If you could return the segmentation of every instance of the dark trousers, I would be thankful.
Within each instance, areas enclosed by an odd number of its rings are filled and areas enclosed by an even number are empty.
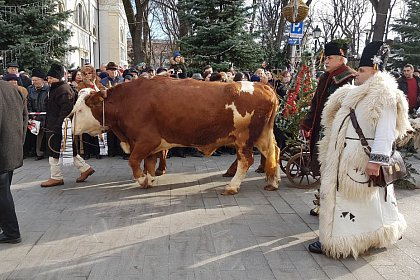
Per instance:
[[[19,227],[16,215],[14,203],[10,188],[11,183],[13,175],[13,171],[9,171],[11,172],[0,173],[0,227],[3,231],[5,235],[11,238],[19,238],[20,234]]]
[[[112,131],[108,131],[107,133],[108,149],[108,154],[109,156],[122,155],[123,153],[123,152],[120,146],[120,141]]]
[[[100,152],[98,138],[97,136],[91,136],[88,134],[85,133],[81,135],[83,140],[84,154],[86,156],[95,156],[99,155]]]

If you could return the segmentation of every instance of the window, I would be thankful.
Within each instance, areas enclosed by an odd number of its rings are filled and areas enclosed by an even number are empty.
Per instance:
[[[76,24],[77,24],[83,28],[86,29],[86,14],[83,6],[80,2],[79,4],[77,4],[75,12],[75,20]]]

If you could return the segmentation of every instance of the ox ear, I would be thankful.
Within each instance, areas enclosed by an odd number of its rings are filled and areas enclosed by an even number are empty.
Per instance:
[[[93,108],[101,105],[104,100],[105,99],[101,96],[100,92],[99,92],[92,94],[88,96],[87,97],[85,101],[86,105],[90,107],[91,108]]]

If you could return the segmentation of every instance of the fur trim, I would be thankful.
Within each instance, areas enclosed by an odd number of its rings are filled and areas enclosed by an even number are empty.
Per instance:
[[[172,56],[170,59],[170,63],[171,65],[178,64],[174,59]],[[183,56],[182,57],[181,55],[179,64],[184,64],[185,62],[185,60]]]
[[[350,255],[357,259],[359,255],[364,253],[371,248],[380,248],[387,247],[397,242],[401,235],[401,233],[405,231],[407,227],[406,221],[402,215],[400,215],[400,222],[396,222],[391,225],[382,227],[376,231],[358,235],[340,236],[330,237],[321,241],[322,248],[326,255],[335,259],[346,258]]]

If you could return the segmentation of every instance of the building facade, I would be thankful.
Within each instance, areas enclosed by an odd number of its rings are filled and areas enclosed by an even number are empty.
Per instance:
[[[97,69],[102,64],[112,61],[121,66],[127,65],[127,21],[123,5],[121,0],[67,0],[60,5],[60,9],[71,10],[74,12],[67,22],[67,26],[73,33],[69,41],[70,46],[75,47],[74,51],[67,54],[66,59],[66,64],[74,68],[80,67],[87,63],[94,65]]]

